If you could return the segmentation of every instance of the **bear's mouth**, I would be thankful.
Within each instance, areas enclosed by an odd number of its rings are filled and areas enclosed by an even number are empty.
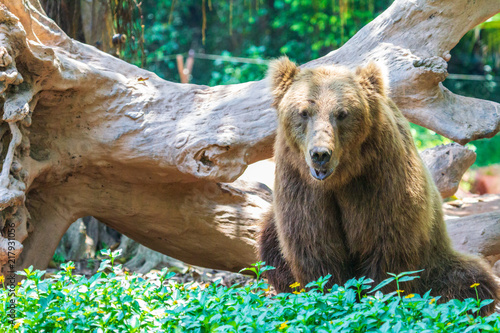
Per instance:
[[[332,174],[333,170],[334,169],[316,169],[312,167],[310,167],[310,172],[313,178],[314,178],[321,181],[326,179],[327,178]]]

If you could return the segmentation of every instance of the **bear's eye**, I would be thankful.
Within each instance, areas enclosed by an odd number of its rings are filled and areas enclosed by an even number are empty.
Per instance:
[[[302,110],[299,112],[299,116],[300,115],[302,119],[307,119],[309,116],[309,114],[307,110]]]
[[[347,111],[343,110],[339,112],[337,116],[338,121],[339,120],[342,120],[346,118],[348,114]]]

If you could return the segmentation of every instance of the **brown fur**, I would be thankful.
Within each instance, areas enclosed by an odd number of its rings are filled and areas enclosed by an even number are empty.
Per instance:
[[[452,249],[441,210],[441,199],[434,182],[419,156],[410,133],[408,122],[387,95],[387,89],[379,67],[372,63],[353,72],[343,67],[337,66],[301,70],[285,57],[272,64],[269,75],[279,122],[275,147],[276,172],[273,208],[265,218],[259,241],[261,259],[277,269],[268,273],[269,281],[280,291],[289,291],[288,286],[297,280],[303,285],[331,273],[332,283],[343,284],[350,278],[366,276],[379,282],[388,277],[387,272],[397,273],[422,269],[421,278],[405,284],[404,289],[408,292],[423,294],[431,288],[433,295],[442,295],[443,299],[476,297],[472,284],[478,282],[479,297],[496,300],[483,313],[491,313],[498,298],[498,288],[489,269],[477,258],[458,253]],[[331,176],[322,181],[312,178],[310,150],[318,146],[330,148],[332,154],[326,168],[333,170]],[[387,286],[384,291],[394,291],[394,286]]]

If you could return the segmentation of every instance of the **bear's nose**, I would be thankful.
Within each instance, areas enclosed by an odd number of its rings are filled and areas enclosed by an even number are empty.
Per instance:
[[[331,156],[332,152],[331,150],[325,147],[314,147],[314,148],[310,150],[310,154],[312,162],[319,166],[323,166],[325,164],[330,161]]]

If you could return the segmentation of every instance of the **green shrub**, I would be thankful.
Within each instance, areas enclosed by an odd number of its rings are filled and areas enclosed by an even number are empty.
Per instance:
[[[431,130],[412,123],[410,123],[411,131],[413,138],[418,150],[420,151],[440,145],[452,143],[453,141],[447,138],[442,136]]]
[[[176,283],[167,269],[144,276],[124,272],[119,265],[113,265],[118,253],[107,250],[110,259],[102,262],[98,272],[89,279],[72,274],[72,262],[61,265],[62,271],[51,277],[42,279],[46,272],[29,268],[20,273],[27,278],[16,287],[18,316],[13,327],[6,313],[10,299],[6,290],[0,290],[0,332],[236,332],[455,332],[499,332],[500,322],[497,313],[485,318],[473,315],[480,307],[490,302],[471,299],[463,301],[453,300],[447,303],[437,304],[438,297],[413,294],[403,296],[400,291],[384,295],[378,289],[396,279],[399,288],[404,288],[403,283],[418,277],[411,272],[394,275],[374,288],[370,279],[352,279],[343,286],[335,286],[324,294],[323,290],[329,277],[322,278],[305,286],[310,290],[304,291],[299,284],[293,284],[294,292],[269,296],[269,286],[259,275],[270,268],[262,263],[254,264],[250,270],[256,273],[257,278],[243,286],[226,287],[216,282],[204,285]]]

